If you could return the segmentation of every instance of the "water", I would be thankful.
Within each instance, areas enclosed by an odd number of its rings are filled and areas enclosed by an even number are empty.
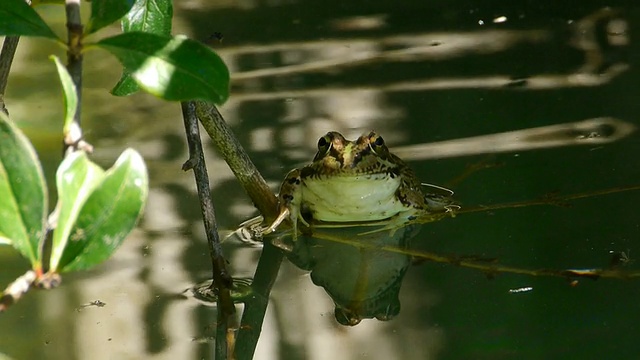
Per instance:
[[[638,126],[636,40],[612,46],[625,36],[597,37],[595,42],[571,29],[583,18],[603,16],[596,2],[572,6],[538,2],[522,8],[502,0],[485,7],[471,6],[461,1],[429,6],[417,1],[403,3],[228,2],[215,7],[207,2],[190,1],[177,4],[176,31],[204,40],[217,31],[225,35],[221,43],[212,43],[236,74],[230,101],[221,110],[274,190],[288,170],[311,160],[318,136],[335,129],[352,138],[373,127],[394,148],[612,116]],[[108,167],[126,146],[138,147],[148,161],[152,187],[145,218],[112,260],[89,273],[67,275],[58,290],[31,292],[0,319],[0,351],[16,359],[212,358],[215,309],[183,296],[183,290],[209,278],[208,256],[191,174],[178,170],[187,156],[179,107],[143,95],[117,100],[106,93],[119,73],[114,60],[95,53],[87,58],[84,121],[88,139],[96,148],[95,160]],[[284,259],[273,287],[255,359],[448,359],[635,358],[640,349],[636,339],[638,287],[635,280],[580,280],[575,287],[562,278],[499,274],[491,279],[482,271],[415,259],[408,264],[398,296],[401,311],[390,321],[364,319],[357,327],[339,326],[334,317],[335,304],[307,273]],[[445,255],[497,258],[501,264],[533,269],[552,269],[608,267],[613,252],[630,252],[631,260],[640,253],[637,217],[633,207],[640,199],[640,192],[625,192],[570,201],[571,207],[540,206],[466,214],[425,225],[410,244],[415,251]],[[479,171],[452,185],[463,208],[536,199],[555,192],[564,195],[640,184],[639,140],[636,133],[614,143],[500,153],[477,148],[479,155],[409,161],[422,181],[445,186],[464,173],[468,165],[483,162],[502,165]],[[39,40],[23,42],[6,102],[13,116],[34,136],[47,173],[52,174],[59,159],[57,124],[62,110],[57,86],[43,87],[44,79],[54,79],[54,68],[44,66],[46,55],[56,49]],[[250,202],[222,161],[208,145],[209,168],[220,227],[230,230],[254,213]],[[230,242],[224,247],[234,277],[253,277],[261,249]],[[5,285],[28,269],[28,263],[4,246],[0,250],[0,284]],[[622,18],[635,35],[640,13],[635,8],[622,8]],[[312,65],[277,75],[278,67]],[[99,299],[105,306],[84,306]],[[623,268],[637,269],[637,262]],[[531,291],[509,292],[530,287]]]

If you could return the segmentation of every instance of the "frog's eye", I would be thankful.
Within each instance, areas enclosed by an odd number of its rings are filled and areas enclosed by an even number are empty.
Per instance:
[[[332,142],[332,141],[331,137],[327,134],[319,139],[317,145],[319,153],[326,153],[330,149]]]
[[[374,135],[374,136],[370,138],[369,147],[376,153],[380,153],[384,151],[384,141],[382,137],[377,135]]]
[[[383,155],[387,153],[387,149],[385,145],[385,143],[382,137],[374,133],[370,136],[369,142],[369,146],[371,150],[375,153],[379,155]]]

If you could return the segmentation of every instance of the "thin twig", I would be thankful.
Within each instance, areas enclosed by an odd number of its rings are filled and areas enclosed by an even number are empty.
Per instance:
[[[18,36],[7,36],[4,41],[0,55],[0,111],[4,112],[7,115],[9,115],[4,99],[5,92],[11,67],[20,37]]]
[[[200,202],[201,209],[212,263],[213,277],[212,287],[217,288],[218,298],[218,314],[216,344],[216,358],[226,359],[233,354],[233,349],[228,349],[226,344],[233,344],[235,341],[228,341],[228,334],[232,334],[230,321],[235,312],[235,308],[230,293],[230,289],[232,285],[232,279],[226,269],[226,263],[220,243],[214,208],[209,185],[209,180],[200,137],[198,122],[195,113],[195,104],[191,102],[181,102],[182,110],[189,150],[189,158],[183,165],[183,170],[193,169]]]
[[[518,202],[500,204],[465,208],[455,211],[455,215],[469,213],[490,211],[504,209],[518,208],[534,206],[551,205],[562,207],[570,207],[569,201],[613,194],[623,192],[640,190],[640,185],[630,185],[626,186],[606,189],[595,191],[578,193],[565,195],[555,194],[551,194],[544,196],[540,199]]]
[[[195,107],[197,116],[218,150],[258,209],[266,219],[275,219],[277,210],[277,199],[234,135],[232,131],[215,106],[209,103],[197,101]],[[266,243],[255,273],[252,289],[257,295],[246,301],[242,319],[242,325],[239,330],[237,340],[234,344],[238,346],[227,353],[232,356],[238,355],[239,359],[252,358],[263,321],[270,292],[277,275],[283,256],[282,252]],[[227,345],[232,346],[233,333],[227,331]],[[220,331],[216,339],[220,339]],[[187,163],[193,163],[192,159]]]
[[[80,0],[65,0],[65,6],[67,21],[68,40],[67,47],[67,69],[74,83],[78,101],[73,123],[68,131],[64,135],[65,155],[78,149],[82,149],[88,152],[92,152],[92,147],[82,139],[81,120],[82,86],[82,69],[83,57],[82,52],[83,46],[82,42],[83,36],[83,26],[81,21],[80,6]]]
[[[82,48],[83,26],[81,22],[80,7],[80,0],[65,0],[65,6],[67,21],[68,38],[67,47],[67,70],[73,81],[77,98],[77,104],[73,122],[69,129],[65,129],[63,136],[63,154],[68,155],[79,149],[85,150],[87,152],[92,152],[92,146],[82,139],[82,131],[80,125],[81,114],[82,74]],[[57,225],[58,211],[60,204],[59,201],[55,208],[49,216],[47,221],[48,233],[43,236],[40,246],[43,254],[42,269],[48,273],[50,257],[47,253],[51,250],[52,244],[51,232]]]
[[[320,239],[353,246],[358,248],[371,249],[393,253],[409,255],[418,259],[441,263],[445,263],[461,267],[469,268],[482,271],[488,276],[492,277],[499,273],[507,273],[534,276],[541,276],[560,277],[568,279],[586,278],[595,280],[601,278],[630,279],[640,277],[640,271],[636,270],[624,270],[617,268],[555,269],[529,269],[499,264],[496,259],[480,259],[474,256],[443,255],[422,251],[403,248],[391,245],[381,245],[367,241],[360,241],[357,239],[341,237],[322,232],[316,232],[313,237]]]
[[[23,275],[18,278],[8,286],[0,298],[0,312],[7,310],[10,306],[19,300],[30,288],[34,283],[36,279],[36,271],[29,270]]]

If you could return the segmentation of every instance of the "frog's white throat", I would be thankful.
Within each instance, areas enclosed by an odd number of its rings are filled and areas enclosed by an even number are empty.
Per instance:
[[[407,210],[407,206],[398,199],[397,192],[401,181],[399,176],[392,176],[384,174],[367,174],[348,176],[334,176],[327,178],[308,178],[303,180],[301,191],[303,202],[302,206],[310,210],[315,220],[336,222],[375,221],[389,218]]]

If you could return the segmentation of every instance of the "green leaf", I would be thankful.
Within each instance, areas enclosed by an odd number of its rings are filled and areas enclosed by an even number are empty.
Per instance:
[[[23,0],[1,0],[0,11],[0,35],[17,36],[37,36],[46,37],[54,39],[59,39],[53,31],[31,7]]]
[[[131,32],[104,39],[95,44],[113,53],[132,74],[139,86],[150,93],[167,100],[181,101],[199,99],[211,101],[218,104],[222,103],[228,98],[229,86],[229,71],[220,57],[207,47],[200,43],[182,36],[168,37],[139,32]]]
[[[139,31],[161,35],[169,36],[171,32],[173,9],[171,0],[137,0],[132,8],[122,20],[122,28],[124,32],[130,32]],[[112,94],[118,96],[127,96],[137,92],[139,88],[132,77],[131,72],[125,69],[121,78],[111,91]]]
[[[100,167],[89,160],[83,151],[78,151],[66,157],[58,168],[56,175],[56,180],[58,191],[58,202],[54,213],[57,213],[57,225],[54,231],[50,267],[53,272],[58,272],[61,258],[66,247],[73,227],[83,205],[104,177],[104,171]]]
[[[115,96],[126,96],[131,95],[138,92],[140,89],[135,80],[132,76],[130,72],[125,68],[121,77],[118,82],[111,91],[111,94]]]
[[[47,189],[39,160],[31,144],[19,129],[15,127],[4,113],[0,112],[0,243],[10,243],[35,266],[40,265],[38,253],[40,240],[43,236],[46,222],[47,202]]]
[[[90,34],[115,22],[120,19],[131,10],[134,4],[134,0],[97,0],[91,2],[91,16],[86,29],[86,33]]]
[[[71,77],[66,68],[55,55],[51,55],[50,59],[54,61],[59,75],[63,90],[63,94],[65,106],[64,134],[68,134],[69,131],[77,110],[78,98],[75,85]]]
[[[102,262],[111,256],[134,227],[141,213],[147,198],[148,188],[148,177],[146,167],[143,159],[135,150],[127,149],[107,172],[104,180],[85,203],[79,216],[60,264],[61,271],[81,270],[90,268]]]
[[[122,28],[124,32],[133,32],[138,31],[160,35],[170,35],[171,31],[173,13],[172,0],[137,0],[131,9],[122,20]]]

